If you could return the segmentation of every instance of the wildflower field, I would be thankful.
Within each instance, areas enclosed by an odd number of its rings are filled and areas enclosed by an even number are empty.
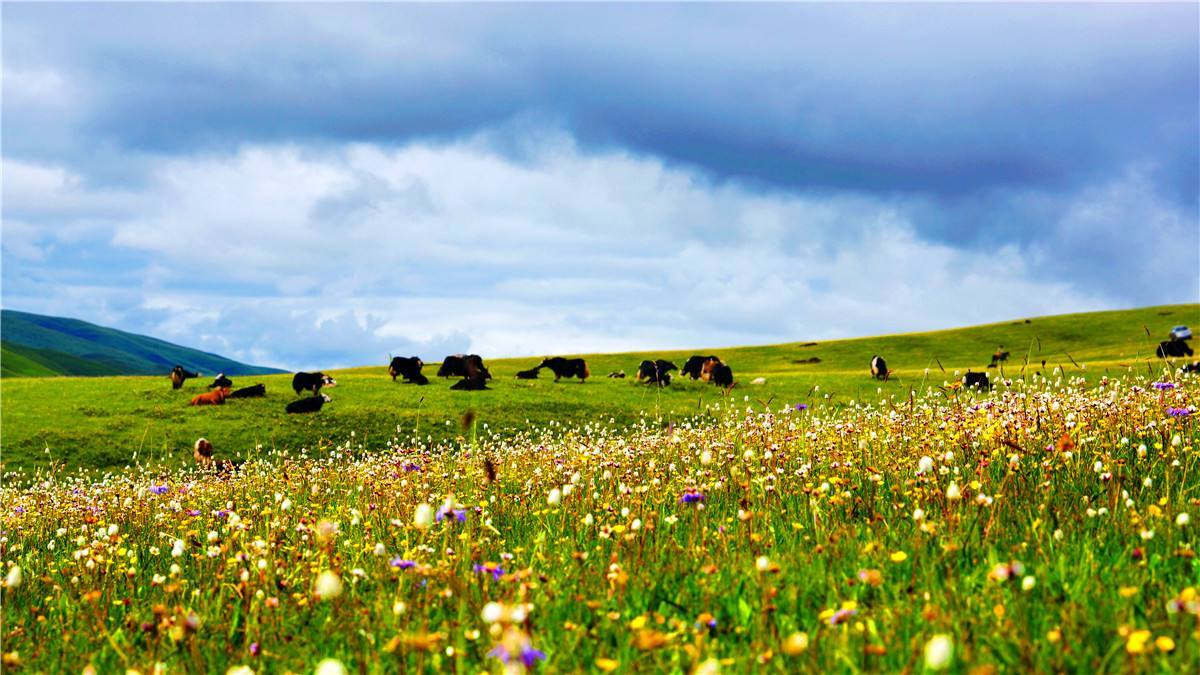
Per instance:
[[[353,435],[319,452],[272,450],[250,459],[239,474],[218,477],[189,470],[117,472],[97,481],[42,472],[31,487],[2,489],[4,672],[571,672],[1197,672],[1200,668],[1200,582],[1193,515],[1200,515],[1199,384],[1193,376],[1138,368],[1088,382],[1056,372],[1004,380],[989,394],[930,386],[909,394],[882,390],[842,403],[726,399],[704,418],[623,426],[600,421],[497,435],[466,415],[459,439],[419,447],[398,436],[382,452],[358,453]]]

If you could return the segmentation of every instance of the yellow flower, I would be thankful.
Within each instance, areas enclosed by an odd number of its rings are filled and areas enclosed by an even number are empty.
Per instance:
[[[900,563],[906,560],[908,557],[906,553],[902,551],[897,551],[890,554],[890,560],[895,563]]]
[[[1126,651],[1131,654],[1140,654],[1146,652],[1146,647],[1152,635],[1150,631],[1146,630],[1135,630],[1129,636],[1126,645]]]
[[[809,637],[807,633],[803,632],[794,632],[786,638],[780,650],[788,656],[796,656],[807,650],[809,646]]]
[[[595,664],[598,669],[604,672],[611,672],[617,669],[620,665],[618,661],[603,657],[596,660]]]
[[[1159,651],[1166,652],[1170,652],[1174,650],[1176,645],[1173,639],[1167,636],[1159,636],[1155,641],[1155,646]]]

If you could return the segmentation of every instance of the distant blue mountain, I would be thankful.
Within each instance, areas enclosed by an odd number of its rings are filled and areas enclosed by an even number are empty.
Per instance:
[[[47,316],[5,309],[0,311],[0,376],[88,375],[167,375],[174,365],[179,364],[190,370],[211,374],[246,375],[286,372],[278,369],[245,364],[214,354],[185,347],[157,339],[105,327],[74,319]]]

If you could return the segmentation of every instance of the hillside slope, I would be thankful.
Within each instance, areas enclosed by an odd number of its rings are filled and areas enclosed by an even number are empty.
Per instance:
[[[449,381],[435,377],[437,364],[426,365],[430,386],[393,383],[386,371],[386,355],[370,367],[330,371],[339,385],[327,391],[333,400],[316,415],[287,415],[283,407],[295,398],[288,374],[233,378],[237,387],[264,382],[266,398],[234,400],[220,407],[189,407],[189,399],[204,390],[204,382],[190,380],[181,391],[173,391],[165,377],[15,378],[3,381],[3,469],[26,472],[56,460],[71,468],[113,468],[138,460],[176,464],[190,461],[192,444],[200,435],[212,441],[222,456],[244,457],[262,451],[312,452],[349,442],[355,451],[379,449],[393,442],[414,445],[463,434],[459,420],[470,410],[481,433],[501,433],[551,424],[593,424],[622,427],[648,418],[661,425],[696,415],[722,416],[731,408],[804,402],[815,407],[865,400],[906,399],[912,390],[923,391],[957,379],[955,371],[985,370],[992,353],[1000,343],[1012,353],[1003,374],[1016,380],[1028,355],[1028,375],[1038,370],[1051,377],[1057,367],[1066,375],[1092,379],[1127,374],[1131,369],[1160,376],[1173,365],[1153,357],[1153,346],[1175,324],[1200,325],[1200,304],[1033,318],[945,331],[778,345],[665,352],[586,355],[593,376],[584,385],[575,380],[556,383],[547,371],[537,380],[516,380],[515,373],[538,363],[538,358],[494,359],[484,354],[494,378],[485,392],[451,391]],[[642,358],[670,357],[680,366],[689,354],[717,354],[732,366],[738,384],[729,393],[705,383],[678,378],[666,389],[640,384],[631,378]],[[883,356],[895,372],[887,383],[870,378],[868,363],[875,353]],[[621,369],[630,377],[612,380],[605,375]],[[766,384],[750,384],[760,376]]]
[[[3,344],[0,373],[4,376],[81,375],[165,375],[176,363],[205,373],[260,374],[283,372],[276,369],[245,364],[214,354],[185,347],[154,338],[105,327],[74,319],[47,316],[5,309],[0,312],[0,334]]]

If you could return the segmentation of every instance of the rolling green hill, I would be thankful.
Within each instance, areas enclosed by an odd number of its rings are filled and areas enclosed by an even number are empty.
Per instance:
[[[555,382],[547,371],[538,380],[516,380],[515,372],[537,364],[538,358],[486,359],[494,378],[487,392],[450,391],[450,382],[433,377],[437,364],[425,366],[432,385],[421,387],[391,381],[383,358],[378,365],[330,372],[340,384],[329,392],[333,399],[318,415],[286,415],[283,406],[295,399],[288,374],[233,378],[237,387],[264,382],[269,395],[262,399],[236,400],[220,407],[190,408],[188,400],[205,388],[193,379],[181,391],[172,391],[166,377],[22,378],[4,380],[2,392],[3,468],[26,472],[56,460],[70,468],[114,468],[136,461],[179,463],[190,460],[191,444],[201,435],[212,441],[221,455],[240,457],[273,450],[295,452],[349,443],[353,450],[371,450],[396,442],[411,444],[461,435],[459,421],[467,410],[474,411],[480,432],[491,433],[554,423],[624,426],[648,417],[665,424],[695,415],[719,415],[731,406],[805,402],[817,407],[865,398],[907,397],[910,389],[923,390],[956,380],[967,369],[984,370],[998,344],[1012,353],[1005,367],[987,372],[1012,379],[1038,371],[1091,378],[1127,373],[1130,369],[1157,374],[1172,366],[1154,357],[1154,347],[1176,323],[1200,327],[1200,305],[1193,304],[1035,318],[952,330],[842,340],[667,352],[586,355],[593,377],[587,383]],[[647,386],[631,379],[642,358],[668,357],[680,365],[691,354],[717,354],[733,367],[737,384],[730,392],[680,378],[667,388]],[[874,354],[884,356],[895,373],[887,383],[871,379],[867,365]],[[606,374],[623,369],[631,378],[609,379]]]
[[[162,340],[104,327],[74,319],[46,316],[6,309],[0,312],[0,333],[3,350],[0,354],[0,373],[3,377],[62,375],[90,376],[113,375],[144,375],[167,374],[176,363],[205,373],[260,374],[284,372],[277,369],[248,365],[213,354],[173,344]]]

